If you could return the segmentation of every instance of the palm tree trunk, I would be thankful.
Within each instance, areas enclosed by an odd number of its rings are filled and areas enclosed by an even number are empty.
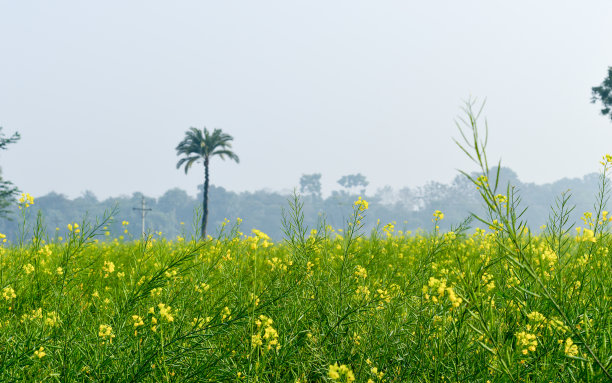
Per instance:
[[[201,238],[203,241],[206,237],[206,230],[208,211],[208,202],[209,180],[209,158],[205,157],[204,161],[205,173],[205,178],[203,192],[203,213],[201,227]]]

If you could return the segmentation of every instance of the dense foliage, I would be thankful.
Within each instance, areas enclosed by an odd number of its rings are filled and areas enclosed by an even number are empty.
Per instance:
[[[432,211],[439,209],[445,212],[446,218],[441,224],[441,229],[448,230],[452,223],[458,223],[472,212],[483,212],[477,191],[461,176],[457,176],[450,184],[432,182],[420,187],[395,190],[384,188],[368,195],[360,194],[370,202],[370,215],[384,222],[395,222],[399,229],[413,231],[429,226]],[[286,207],[290,194],[266,191],[236,193],[213,185],[210,189],[210,210],[208,218],[211,236],[215,236],[217,230],[225,219],[235,220],[241,217],[243,230],[248,233],[253,229],[261,230],[277,241],[283,238],[281,223],[282,209]],[[112,209],[116,204],[119,209],[112,222],[108,224],[111,237],[118,237],[123,234],[122,221],[129,221],[131,232],[138,237],[140,229],[140,211],[131,210],[141,206],[141,193],[99,200],[93,193],[87,192],[78,198],[70,199],[60,194],[52,193],[37,197],[33,209],[42,211],[48,233],[58,228],[64,228],[70,222],[81,218],[87,212],[90,217],[101,216],[106,209]],[[571,222],[580,222],[581,213],[592,209],[594,196],[598,186],[598,174],[594,173],[581,178],[560,180],[554,183],[541,185],[521,182],[513,171],[503,167],[500,174],[503,186],[509,181],[520,190],[524,202],[529,208],[525,215],[534,231],[539,231],[540,226],[547,222],[550,206],[554,204],[555,197],[568,190],[573,194],[571,202],[577,206],[571,217]],[[178,235],[199,233],[199,224],[196,208],[201,212],[202,189],[197,196],[192,196],[179,189],[171,189],[158,198],[145,197],[147,207],[154,209],[146,215],[146,230],[153,234],[160,232],[167,238],[174,238]],[[315,226],[320,215],[324,216],[328,224],[340,228],[347,217],[347,211],[358,195],[343,191],[334,191],[326,198],[304,196],[305,221],[311,226]],[[19,225],[17,221],[0,220],[0,232],[11,238],[17,238]],[[376,219],[365,222],[367,232],[375,226]],[[14,208],[12,218],[18,217],[18,210]]]
[[[10,207],[13,203],[18,192],[18,188],[9,181],[4,179],[3,180],[1,168],[0,170],[0,218],[5,217],[10,211]],[[3,127],[0,127],[0,150],[6,150],[7,145],[17,142],[20,138],[20,134],[17,132],[13,133],[13,135],[9,137],[5,137],[2,131]]]
[[[600,102],[602,108],[600,111],[603,116],[608,116],[612,121],[612,112],[611,114],[612,106],[612,67],[609,67],[607,76],[602,83],[598,86],[592,88],[592,103]]]

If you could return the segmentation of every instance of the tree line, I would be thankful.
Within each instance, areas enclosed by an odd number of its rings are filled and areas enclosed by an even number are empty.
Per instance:
[[[467,217],[471,212],[482,213],[482,207],[476,190],[463,175],[457,175],[451,183],[430,182],[420,187],[406,187],[398,190],[386,187],[366,195],[358,188],[362,185],[339,188],[326,197],[320,196],[320,189],[309,189],[302,185],[296,188],[304,205],[305,222],[311,228],[316,228],[318,220],[323,220],[336,229],[343,227],[358,196],[365,198],[369,203],[364,229],[366,233],[376,227],[379,218],[381,227],[389,223],[394,223],[395,230],[430,230],[432,226],[432,213],[437,209],[445,213],[445,219],[439,223],[441,230],[447,230]],[[91,192],[86,192],[79,197],[72,199],[54,192],[35,198],[35,204],[28,209],[33,216],[39,209],[44,218],[49,238],[62,236],[68,223],[77,222],[86,215],[90,219],[101,216],[107,210],[116,205],[118,209],[112,223],[108,225],[109,240],[123,236],[124,240],[139,238],[141,231],[141,212],[133,209],[141,206],[141,198],[145,197],[146,207],[153,209],[146,214],[146,230],[155,237],[177,238],[197,238],[201,235],[202,201],[205,185],[200,185],[198,194],[193,196],[178,188],[169,190],[157,199],[140,193],[100,200]],[[261,230],[276,240],[282,239],[283,235],[281,224],[283,209],[287,209],[290,194],[270,191],[235,192],[210,184],[209,197],[210,212],[208,217],[209,235],[218,236],[225,220],[223,231],[227,232],[241,218],[240,231],[250,236],[252,228]],[[580,218],[583,213],[592,209],[600,181],[598,173],[589,174],[581,178],[564,179],[551,183],[541,185],[521,182],[515,172],[507,168],[500,169],[501,185],[513,184],[522,198],[522,206],[528,207],[525,216],[531,228],[538,228],[547,221],[551,206],[555,204],[555,197],[568,190],[572,195],[570,202],[577,206],[571,217],[572,222],[581,223]],[[0,219],[0,233],[6,234],[9,239],[17,238],[19,223],[19,212],[15,207],[10,212],[13,220]],[[312,175],[304,175],[301,179],[313,179]],[[367,183],[365,176],[358,177]],[[128,234],[124,232],[127,226]],[[474,227],[480,226],[475,222]]]

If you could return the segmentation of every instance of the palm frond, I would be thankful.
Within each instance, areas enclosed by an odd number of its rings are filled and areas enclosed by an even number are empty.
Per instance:
[[[218,155],[221,159],[225,160],[226,155],[229,159],[233,160],[237,163],[239,163],[239,158],[235,153],[230,150],[224,149],[220,149],[222,150],[215,150],[212,154],[211,156]]]
[[[180,159],[177,163],[177,169],[181,167],[181,165],[185,164],[185,165],[184,169],[186,174],[190,168],[193,164],[194,163],[202,158],[203,157],[197,156],[192,156],[190,157],[185,157]]]

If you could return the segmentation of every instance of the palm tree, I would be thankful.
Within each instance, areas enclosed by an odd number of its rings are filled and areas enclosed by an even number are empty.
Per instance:
[[[226,156],[237,163],[239,163],[239,158],[231,149],[232,136],[222,132],[219,128],[210,133],[205,126],[202,130],[192,127],[186,132],[185,138],[176,146],[177,156],[185,155],[177,163],[177,169],[184,165],[185,175],[195,162],[202,160],[204,164],[203,212],[201,227],[201,237],[203,240],[206,236],[206,228],[208,212],[209,169],[209,164],[211,157],[217,155],[224,160]]]

